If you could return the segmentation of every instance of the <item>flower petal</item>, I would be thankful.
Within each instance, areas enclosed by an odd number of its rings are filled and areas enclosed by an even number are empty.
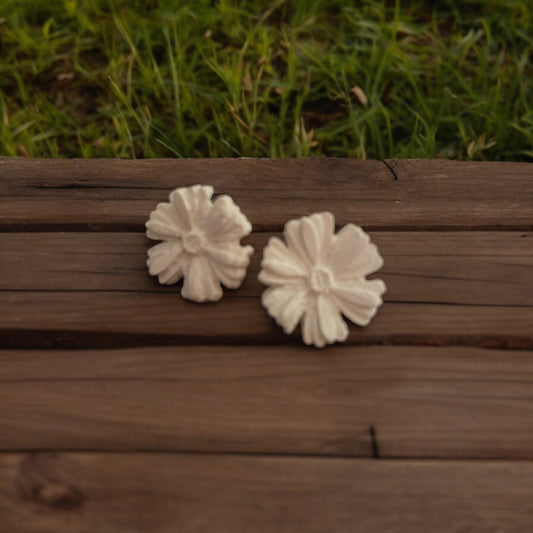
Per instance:
[[[281,285],[291,283],[302,284],[307,274],[307,270],[302,263],[301,260],[292,253],[281,240],[275,237],[271,237],[266,248],[264,249],[260,272],[258,278],[263,283],[269,285]]]
[[[332,242],[334,227],[334,219],[332,214],[328,212],[316,213],[310,216],[302,218],[302,234],[309,259],[314,264],[321,263],[323,258],[328,256]]]
[[[291,334],[299,323],[304,312],[307,301],[307,294],[305,290],[299,290],[294,293],[292,298],[287,303],[281,313],[281,323],[286,334]]]
[[[174,239],[181,236],[184,231],[187,231],[187,227],[183,220],[179,217],[171,203],[159,203],[154,211],[150,215],[149,219],[146,223],[147,235],[150,239],[161,240],[167,240]]]
[[[189,196],[186,188],[178,188],[170,193],[170,201],[175,214],[181,225],[185,228],[184,231],[190,231],[192,228],[191,210],[192,206],[189,200]]]
[[[164,241],[152,247],[148,251],[147,265],[151,275],[158,276],[159,282],[163,284],[172,284],[177,282],[183,275],[183,271],[189,256],[183,251],[183,247],[180,240]]]
[[[310,345],[312,344],[319,348],[326,346],[326,340],[322,334],[319,324],[317,306],[313,305],[307,308],[303,316],[302,331],[302,337],[305,344]]]
[[[317,305],[318,321],[320,328],[322,334],[326,340],[326,342],[330,344],[336,341],[345,341],[348,335],[348,328],[346,324],[341,318],[339,310],[335,305],[330,298],[320,293],[317,298]]]
[[[243,246],[233,243],[227,243],[223,244],[219,243],[212,243],[207,246],[206,250],[213,260],[224,265],[236,267],[248,267],[250,261],[250,257],[253,253],[254,249],[250,246]]]
[[[362,326],[366,326],[376,313],[378,309],[383,303],[381,297],[387,288],[382,280],[361,280],[349,282],[336,281],[335,285],[332,288],[332,298],[342,313],[353,322]]]
[[[211,259],[211,265],[216,276],[222,284],[229,288],[236,289],[241,285],[246,274],[246,270],[249,264],[253,249],[251,246],[242,246],[234,243],[216,244],[217,243],[208,245],[207,252]]]
[[[222,296],[222,289],[218,280],[215,275],[209,260],[206,255],[193,256],[185,272],[184,284],[181,293],[183,297],[197,302],[216,301],[220,300]]]
[[[198,186],[192,187],[196,194],[196,207],[194,215],[194,222],[196,226],[204,226],[207,219],[209,213],[213,206],[211,199],[214,192],[213,186],[208,185]]]
[[[320,244],[319,239],[319,234],[316,229],[315,225],[310,217],[304,217],[302,220],[302,235],[304,244],[309,258],[311,263],[316,264],[319,259]]]
[[[233,201],[231,197],[224,195],[216,199],[207,217],[205,228],[212,242],[224,242],[236,240],[237,241],[250,233],[252,229],[250,222],[237,205]]]
[[[230,267],[226,265],[212,261],[211,266],[216,276],[220,282],[222,284],[226,287],[232,289],[236,289],[240,287],[246,275],[246,268],[242,268]]]
[[[272,287],[265,290],[262,295],[262,304],[267,310],[269,315],[276,320],[276,323],[282,327],[287,334],[291,334],[298,324],[305,309],[306,299],[306,292],[303,290],[295,290],[285,287]]]
[[[278,317],[280,315],[283,308],[293,295],[293,291],[289,288],[283,287],[272,287],[265,290],[262,294],[262,303],[267,310],[270,316],[274,318]]]
[[[287,245],[288,250],[298,258],[303,266],[308,267],[311,265],[304,242],[302,232],[302,219],[294,219],[287,222],[284,227],[284,235]]]
[[[290,281],[290,278],[300,278],[306,275],[306,273],[301,271],[296,264],[288,262],[279,261],[274,259],[268,260],[268,259],[261,262],[262,269],[261,273],[262,277],[272,275],[281,280]],[[274,283],[269,281],[266,283]]]
[[[353,224],[346,224],[335,237],[329,263],[337,279],[352,279],[365,276],[380,269],[383,265],[383,260],[378,251],[375,245],[370,243],[370,238],[361,228]]]
[[[178,217],[187,230],[203,226],[203,221],[207,216],[212,207],[210,199],[213,193],[213,186],[194,185],[190,187],[184,187],[176,189],[170,194],[170,200]]]
[[[311,217],[316,219],[319,225],[321,233],[320,241],[322,250],[329,254],[330,248],[332,244],[335,231],[335,221],[334,217],[332,213],[325,211],[327,212],[317,213],[311,216]]]
[[[298,254],[292,250],[282,241],[276,237],[271,237],[268,242],[268,243],[263,252],[263,260],[268,261],[272,261],[270,260],[291,264],[303,275],[307,272],[307,268],[305,264],[301,259]]]

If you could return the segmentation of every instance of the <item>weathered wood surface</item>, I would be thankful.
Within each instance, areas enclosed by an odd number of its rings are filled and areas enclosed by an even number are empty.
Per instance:
[[[385,299],[391,302],[414,302],[510,306],[533,306],[533,233],[525,232],[370,232],[371,238],[386,259],[385,265],[376,276],[384,280],[388,288]],[[140,233],[0,233],[0,290],[49,291],[110,291],[174,293],[177,287],[161,286],[155,278],[148,275],[146,265],[147,249],[154,243]],[[273,234],[281,238],[281,234],[255,233],[244,241],[255,249],[244,285],[237,291],[226,291],[226,296],[234,297],[249,296],[258,297],[265,287],[257,280],[263,249]]]
[[[0,356],[0,449],[182,450],[384,457],[533,458],[533,352],[489,350],[461,347],[337,346],[325,353],[298,347],[181,347],[108,351],[4,351]]]
[[[0,158],[0,228],[12,229],[65,226],[82,229],[141,229],[149,213],[158,201],[166,201],[169,191],[175,187],[203,183],[214,185],[216,194],[230,194],[249,217],[256,230],[280,230],[287,219],[327,209],[335,213],[338,225],[356,221],[361,225],[374,229],[479,228],[533,229],[533,167],[526,163],[473,163],[442,160],[392,160],[387,162],[327,158],[282,160],[258,159],[128,160],[49,160]]]
[[[495,532],[530,533],[533,520],[533,466],[531,462],[382,461],[283,457],[257,457],[180,454],[9,454],[0,457],[0,512],[8,507],[10,512],[0,514],[5,530],[14,533],[101,532],[159,533],[216,531],[221,533],[274,532],[405,533],[480,533]]]
[[[68,160],[0,159],[0,357],[0,532],[5,533],[228,531],[462,532],[531,532],[533,518],[533,165],[410,160],[368,161],[326,159],[278,160]],[[384,306],[367,329],[351,325],[348,344],[317,351],[303,346],[297,334],[287,338],[262,309],[259,298],[264,287],[256,280],[262,249],[271,235],[280,233],[286,220],[326,209],[334,213],[339,226],[352,221],[370,231],[386,262],[377,276],[388,284]],[[213,184],[216,194],[231,194],[253,223],[255,232],[246,240],[256,248],[245,284],[216,304],[198,305],[181,299],[178,287],[163,287],[147,274],[144,223],[158,202],[166,200],[172,188],[197,183]]]
[[[227,297],[217,304],[200,305],[185,301],[176,293],[163,294],[153,293],[50,291],[0,291],[0,308],[6,310],[0,320],[0,339],[7,348],[25,347],[44,348],[62,345],[69,347],[119,347],[150,344],[188,344],[192,343],[227,344],[263,344],[302,343],[298,332],[288,337],[265,313],[258,298],[249,297],[235,298]],[[533,307],[525,307],[408,303],[389,303],[384,305],[370,325],[364,328],[351,325],[348,343],[449,345],[453,344],[528,349],[533,347]]]
[[[198,305],[183,300],[179,295],[179,287],[160,286],[146,271],[146,250],[151,244],[142,233],[10,233],[1,235],[3,246],[0,252],[0,304],[11,311],[0,316],[0,327],[11,340],[4,341],[11,346],[48,346],[65,333],[91,333],[69,342],[68,346],[120,346],[142,338],[159,344],[171,342],[280,343],[287,339],[260,306],[260,294],[264,288],[256,279],[263,248],[271,234],[255,234],[246,240],[256,249],[244,286],[236,291],[226,291],[223,301],[214,305]],[[372,236],[387,261],[379,276],[387,283],[386,304],[372,324],[366,328],[353,327],[349,342],[412,342],[418,344],[448,344],[453,343],[521,347],[533,347],[533,286],[532,280],[533,252],[533,234],[525,232],[373,232]]]

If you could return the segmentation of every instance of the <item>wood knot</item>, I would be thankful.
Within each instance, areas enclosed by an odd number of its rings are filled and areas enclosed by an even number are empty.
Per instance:
[[[58,509],[72,509],[80,507],[86,498],[83,492],[72,482],[73,470],[73,465],[64,458],[60,458],[54,454],[33,454],[23,459],[19,466],[17,484],[19,492],[23,498],[50,507]]]
[[[79,507],[82,503],[84,498],[80,490],[73,486],[51,482],[46,484],[42,484],[38,483],[31,486],[30,490],[31,496],[33,500],[46,505],[57,508],[72,508]]]

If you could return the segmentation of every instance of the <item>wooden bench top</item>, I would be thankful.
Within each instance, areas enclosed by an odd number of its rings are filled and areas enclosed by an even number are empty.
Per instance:
[[[364,161],[343,159],[52,160],[0,158],[0,532],[66,532],[387,532],[533,532],[533,165],[526,163],[474,163],[439,160]],[[280,234],[286,220],[325,210],[333,212],[339,227],[352,221],[370,233],[386,263],[376,276],[388,284],[382,309],[366,329],[351,325],[347,343],[318,350],[304,346],[298,335],[286,336],[260,305],[262,286],[257,279],[262,250],[270,236]],[[144,224],[157,202],[166,201],[171,189],[197,183],[212,184],[216,194],[231,194],[255,229],[243,242],[256,249],[244,285],[215,304],[197,304],[182,300],[177,286],[162,286],[146,272],[146,251],[153,243],[144,235]]]

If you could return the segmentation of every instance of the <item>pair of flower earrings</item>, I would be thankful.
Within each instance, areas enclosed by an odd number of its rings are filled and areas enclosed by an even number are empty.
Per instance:
[[[346,224],[336,235],[334,217],[330,212],[321,212],[286,222],[284,229],[285,242],[272,236],[264,250],[258,279],[269,287],[262,293],[262,303],[268,313],[287,334],[292,334],[300,322],[303,342],[318,347],[348,339],[348,327],[341,314],[360,326],[366,326],[382,304],[382,296],[387,288],[382,280],[367,280],[366,276],[380,269],[384,263],[377,248],[361,228],[353,224]],[[176,189],[170,193],[169,202],[159,203],[146,224],[147,236],[151,239],[163,241],[148,250],[147,266],[151,275],[156,276],[161,284],[173,284],[183,278],[182,297],[197,302],[213,302],[222,299],[222,285],[231,289],[238,289],[244,280],[253,250],[251,246],[241,246],[240,240],[251,233],[252,225],[230,196],[222,195],[212,201],[213,187],[196,185]]]

